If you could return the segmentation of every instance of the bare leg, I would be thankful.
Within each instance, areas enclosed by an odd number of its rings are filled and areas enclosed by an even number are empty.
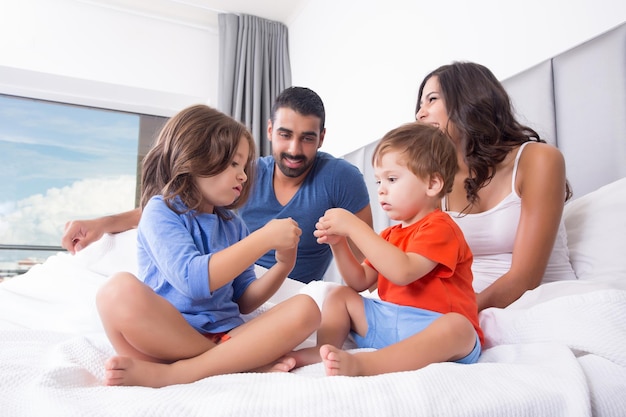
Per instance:
[[[462,315],[455,313],[449,313],[436,320],[423,331],[397,343],[376,351],[351,353],[346,352],[332,345],[325,345],[320,348],[320,355],[323,361],[327,375],[347,375],[351,376],[364,375],[375,375],[385,373],[414,370],[424,367],[430,364],[461,359],[471,352],[474,347],[476,340],[475,332],[471,323]]]
[[[105,384],[110,386],[123,385],[142,385],[158,387],[180,383],[192,382],[194,381],[188,381],[184,378],[178,379],[177,374],[189,374],[189,369],[184,366],[183,360],[169,364],[156,363],[123,356],[115,356],[108,359],[105,365],[106,374],[105,377]],[[250,370],[250,372],[288,372],[295,367],[295,359],[286,356],[271,364]],[[137,379],[134,375],[141,376]],[[147,383],[140,383],[147,380]]]
[[[216,345],[189,325],[177,309],[129,272],[114,274],[98,292],[96,302],[103,325],[110,341],[118,354],[153,362],[171,362],[177,359],[195,357]]]
[[[209,376],[254,370],[290,370],[296,361],[282,358],[311,334],[319,325],[320,313],[314,300],[307,295],[297,295],[281,303],[270,310],[230,332],[232,338],[192,358],[180,360],[170,364],[155,363],[128,357],[113,357],[106,363],[106,383],[110,385],[139,385],[157,387],[168,385],[192,382]]]
[[[299,367],[315,363],[319,363],[322,359],[320,355],[320,347],[327,344],[334,346],[338,348],[342,346],[352,328],[358,333],[363,336],[367,333],[367,324],[362,297],[355,291],[349,287],[343,286],[332,289],[324,300],[321,323],[317,333],[317,346],[303,349],[296,351],[289,355],[296,359],[296,363],[295,367]]]

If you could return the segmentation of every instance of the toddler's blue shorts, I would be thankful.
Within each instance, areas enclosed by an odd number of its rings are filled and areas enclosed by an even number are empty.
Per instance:
[[[372,348],[379,349],[396,343],[422,331],[443,314],[414,307],[398,305],[377,299],[363,297],[364,307],[368,325],[368,331],[364,338],[354,332],[350,332],[358,348]],[[458,363],[469,364],[478,362],[481,351],[480,339],[476,333],[476,342],[473,350],[465,357],[454,362]]]

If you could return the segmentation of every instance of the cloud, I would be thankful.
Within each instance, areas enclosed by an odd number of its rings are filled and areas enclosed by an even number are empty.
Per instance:
[[[45,194],[36,194],[16,202],[11,202],[0,205],[0,242],[7,244],[60,245],[61,239],[66,222],[70,220],[92,218],[127,211],[134,208],[136,178],[130,174],[102,179],[85,179],[61,188],[49,188]]]

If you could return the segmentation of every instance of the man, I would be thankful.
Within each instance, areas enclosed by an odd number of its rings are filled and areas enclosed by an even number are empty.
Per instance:
[[[314,91],[301,87],[291,87],[283,91],[276,99],[272,107],[267,133],[272,146],[272,155],[259,159],[256,182],[248,202],[238,210],[251,231],[258,229],[270,219],[292,217],[303,231],[298,248],[297,262],[289,277],[306,283],[321,278],[333,258],[329,245],[318,244],[313,234],[316,223],[328,208],[340,207],[354,213],[372,227],[372,217],[367,190],[361,173],[350,163],[319,151],[325,136],[325,114],[323,102]],[[274,254],[270,251],[256,262],[267,269],[274,264]]]
[[[328,208],[341,207],[353,213],[371,226],[372,217],[367,190],[361,172],[348,162],[319,151],[325,136],[325,110],[321,98],[309,88],[291,87],[284,90],[276,99],[273,105],[267,131],[272,147],[272,155],[260,158],[257,165],[257,179],[247,203],[238,210],[251,232],[267,223],[270,219],[292,217],[303,231],[298,248],[297,262],[289,277],[305,283],[321,279],[332,259],[332,253],[328,245],[318,244],[313,234],[316,223]],[[128,212],[96,219],[68,222],[62,242],[63,247],[74,253],[101,237],[105,233],[117,233],[137,226],[141,215],[140,208]],[[257,264],[269,269],[275,262],[273,250],[258,260]]]

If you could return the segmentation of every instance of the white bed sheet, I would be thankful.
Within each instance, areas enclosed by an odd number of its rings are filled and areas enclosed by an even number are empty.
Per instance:
[[[94,294],[107,276],[90,270],[76,257],[61,253],[22,276],[0,285],[0,414],[10,416],[56,415],[61,416],[248,416],[407,416],[430,415],[457,416],[622,416],[626,411],[626,314],[626,286],[619,283],[574,281],[548,284],[537,293],[529,292],[509,309],[488,309],[479,316],[486,336],[486,349],[477,365],[435,364],[418,371],[395,373],[373,377],[325,377],[321,365],[308,366],[288,374],[237,374],[207,378],[194,383],[155,389],[139,387],[107,387],[102,385],[104,361],[114,352],[102,330],[94,305]],[[299,291],[302,285],[288,280],[279,299]],[[308,289],[317,295],[323,290],[323,285],[318,283]]]
[[[114,352],[103,331],[95,306],[95,292],[111,273],[120,270],[136,272],[135,231],[106,236],[77,255],[59,253],[23,275],[0,285],[0,415],[13,417],[50,416],[362,416],[577,416],[626,417],[626,264],[625,253],[626,217],[622,214],[626,204],[626,178],[570,203],[564,210],[572,261],[580,280],[549,283],[528,292],[506,309],[488,309],[479,314],[486,344],[478,364],[468,365],[448,363],[434,364],[420,370],[369,377],[325,377],[320,363],[285,374],[235,374],[207,378],[194,383],[160,388],[102,386],[104,362]],[[305,292],[321,302],[330,283],[301,284],[288,279],[278,293],[258,311],[261,312],[294,293]]]

